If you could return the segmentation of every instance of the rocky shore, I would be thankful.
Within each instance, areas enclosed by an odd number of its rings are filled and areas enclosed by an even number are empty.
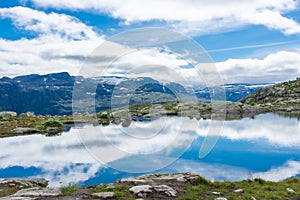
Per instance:
[[[251,179],[235,182],[211,182],[200,176],[195,174],[185,173],[176,173],[174,174],[151,174],[133,178],[124,178],[110,184],[101,184],[92,186],[80,187],[75,185],[71,185],[62,187],[47,187],[48,182],[44,179],[36,179],[32,178],[26,179],[0,179],[0,200],[30,200],[47,199],[51,200],[96,199],[183,199],[213,199],[217,200],[236,199],[300,199],[300,178],[293,178],[279,182],[270,182],[260,179]]]
[[[34,113],[27,113],[17,116],[16,112],[4,111],[0,112],[0,137],[6,137],[33,134],[44,134],[48,136],[56,135],[62,132],[66,127],[81,124],[89,124],[106,126],[112,123],[115,124],[120,124],[125,127],[129,126],[132,121],[147,121],[166,116],[177,116],[200,120],[201,119],[226,120],[241,119],[245,117],[251,117],[266,111],[261,108],[237,102],[224,102],[204,103],[206,102],[192,103],[188,102],[182,103],[173,102],[175,103],[155,104],[141,104],[109,110],[102,111],[94,115],[90,114],[78,114],[70,116],[35,116]]]

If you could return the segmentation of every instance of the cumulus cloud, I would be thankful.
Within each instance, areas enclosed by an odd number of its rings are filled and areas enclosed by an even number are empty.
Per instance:
[[[52,7],[60,9],[83,10],[91,10],[102,13],[108,14],[113,17],[124,20],[128,24],[143,21],[159,20],[164,21],[169,23],[169,25],[182,32],[186,32],[196,34],[201,34],[215,32],[220,32],[241,27],[247,25],[262,25],[272,29],[279,30],[286,34],[300,34],[300,27],[299,23],[290,18],[284,16],[285,13],[297,9],[298,4],[298,0],[270,0],[264,1],[260,0],[248,1],[242,1],[232,0],[224,2],[219,0],[205,1],[196,1],[190,0],[186,1],[174,0],[168,0],[164,1],[154,0],[150,1],[146,0],[129,0],[125,2],[105,0],[103,1],[91,1],[93,0],[82,1],[76,0],[71,2],[66,0],[31,0],[35,5],[43,7]]]
[[[86,56],[99,44],[103,41],[103,37],[94,32],[92,27],[86,25],[75,18],[64,14],[52,13],[47,13],[24,7],[13,7],[9,8],[0,8],[0,17],[5,18],[10,18],[17,28],[36,34],[36,37],[32,38],[33,39],[22,38],[18,40],[8,40],[0,38],[0,76],[14,76],[32,73],[42,74],[46,73],[66,71],[72,74],[76,74],[79,69],[80,65]]]
[[[4,8],[0,8],[0,16],[4,18],[11,18],[15,26],[19,28],[24,30],[31,31],[38,34],[45,35],[43,34],[50,35],[48,34],[54,35],[58,34],[61,37],[65,37],[68,39],[74,39],[78,40],[87,39],[93,39],[97,38],[97,34],[92,30],[92,27],[88,26],[81,22],[76,18],[68,15],[55,13],[53,12],[47,14],[47,13],[40,11],[34,10],[26,7],[16,6],[18,7]]]
[[[295,51],[281,51],[274,53],[272,53],[261,59],[254,58],[240,59],[229,59],[223,62],[215,63],[224,80],[225,83],[246,82],[254,83],[261,82],[266,82],[283,81],[289,79],[293,79],[300,76],[300,49]]]
[[[288,161],[282,166],[272,168],[269,170],[265,172],[261,172],[255,173],[254,172],[253,177],[261,178],[266,180],[273,181],[278,182],[276,181],[281,181],[283,180],[297,175],[300,174],[300,162],[298,161],[291,160],[289,161]]]

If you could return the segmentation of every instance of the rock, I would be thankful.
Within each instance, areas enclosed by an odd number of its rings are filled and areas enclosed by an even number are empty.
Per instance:
[[[107,186],[106,189],[107,190],[111,190],[115,189],[115,186],[112,184],[111,184]]]
[[[227,198],[221,197],[217,198],[214,199],[216,200],[227,200]]]
[[[12,111],[1,111],[0,114],[0,118],[8,119],[12,117],[16,117],[17,115],[17,113]]]
[[[286,188],[286,192],[287,191],[291,193],[295,193],[295,191],[291,188]]]
[[[153,191],[151,190],[153,187],[149,185],[137,185],[139,186],[134,186],[129,189],[129,191],[137,195],[139,193],[150,193]]]
[[[29,117],[35,117],[35,113],[33,112],[26,112],[26,116]]]
[[[31,128],[25,127],[18,127],[14,129],[17,134],[27,134],[38,133],[39,131],[39,130]]]
[[[45,131],[48,133],[58,133],[62,131],[62,128],[58,127],[47,127]]]
[[[14,197],[8,196],[10,197],[2,197],[1,200],[36,200],[36,198],[26,197]]]
[[[242,189],[237,189],[232,192],[239,193],[243,193],[245,191]]]
[[[220,194],[222,193],[218,192],[213,191],[212,194],[215,195],[222,195]]]
[[[176,173],[172,174],[153,174],[143,175],[136,178],[141,179],[146,181],[149,182],[153,182],[170,181],[187,182],[191,181],[197,178],[198,176],[199,175],[188,173]]]
[[[6,185],[13,184],[17,183],[23,186],[30,187],[38,187],[36,186],[45,187],[48,185],[48,181],[46,179],[42,178],[7,178],[3,179],[0,179],[0,184],[3,185],[8,184]]]
[[[133,184],[142,183],[146,183],[146,181],[141,179],[133,178],[126,178],[118,180],[119,183],[135,183]]]
[[[177,191],[170,187],[171,186],[165,185],[156,185],[155,187],[154,185],[154,190],[158,192],[162,192],[166,194],[167,196],[172,197],[176,197],[177,195]]]
[[[97,193],[94,193],[93,196],[103,199],[113,198],[115,195],[115,193],[113,192],[101,192]]]
[[[16,179],[17,181],[18,182],[23,185],[25,186],[34,187],[36,186],[45,187],[48,185],[48,181],[46,179],[42,178],[23,178],[21,179]]]
[[[23,189],[10,196],[11,197],[55,197],[61,195],[60,189],[58,188],[40,188],[36,187],[36,188]]]

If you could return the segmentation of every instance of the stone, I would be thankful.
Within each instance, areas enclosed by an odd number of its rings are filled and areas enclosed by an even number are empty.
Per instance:
[[[101,192],[97,193],[94,193],[93,196],[103,199],[113,198],[115,195],[115,193],[113,192]]]
[[[232,192],[239,193],[243,193],[245,191],[242,189],[237,189]]]
[[[146,183],[146,181],[141,179],[131,178],[123,178],[125,179],[121,179],[117,182],[124,183],[135,183],[133,184],[142,183]]]
[[[176,197],[177,195],[177,191],[170,187],[171,186],[165,185],[156,185],[155,187],[154,185],[154,190],[158,192],[162,192],[166,194],[167,196],[172,197]]]
[[[219,198],[215,198],[215,200],[227,200],[227,198],[221,197],[217,197]]]
[[[111,190],[115,189],[115,186],[111,184],[107,186],[106,189],[107,190]]]
[[[39,131],[39,130],[31,128],[25,127],[18,127],[14,129],[17,134],[27,134],[38,133]]]
[[[17,113],[12,111],[1,111],[0,114],[0,118],[8,119],[12,117],[16,117],[17,115]]]
[[[37,198],[27,197],[14,197],[8,196],[10,197],[2,197],[1,200],[34,200]]]
[[[256,200],[256,198],[252,196],[251,195],[251,200]]]
[[[290,193],[295,193],[295,191],[291,188],[286,188],[286,192],[287,191]]]
[[[62,131],[62,128],[56,127],[47,127],[46,130],[47,133],[58,133]]]
[[[129,189],[129,191],[135,194],[142,193],[150,193],[153,191],[151,190],[153,187],[149,185],[137,185],[139,186],[134,186]]]
[[[60,189],[58,188],[42,188],[37,187],[33,188],[23,189],[19,191],[12,195],[10,196],[13,197],[29,197],[55,197],[61,195]]]
[[[26,112],[26,116],[29,117],[35,117],[35,113],[33,112]]]
[[[222,193],[218,192],[213,191],[212,194],[215,195],[222,195],[220,194]]]

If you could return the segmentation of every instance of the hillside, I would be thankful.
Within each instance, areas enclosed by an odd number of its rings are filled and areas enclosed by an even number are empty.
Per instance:
[[[285,82],[266,88],[260,89],[256,92],[241,100],[241,102],[246,104],[258,106],[258,107],[263,108],[269,111],[276,111],[299,112],[300,110],[300,78],[297,78],[296,80]]]

